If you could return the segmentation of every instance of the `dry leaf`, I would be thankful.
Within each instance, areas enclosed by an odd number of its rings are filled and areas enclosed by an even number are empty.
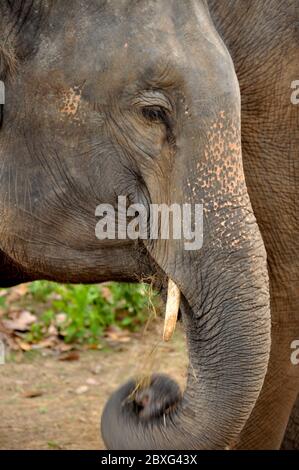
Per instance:
[[[110,288],[106,286],[101,286],[101,293],[103,297],[105,300],[110,301],[112,298],[112,294]]]
[[[50,325],[48,329],[47,334],[50,336],[54,336],[54,337],[58,335],[58,331],[56,327],[54,325]]]
[[[88,378],[86,381],[87,384],[90,385],[98,385],[98,382],[93,378]]]
[[[28,310],[24,310],[18,313],[18,317],[13,320],[2,320],[2,322],[5,328],[12,331],[16,330],[17,331],[28,331],[30,327],[30,325],[36,321],[37,320],[36,316],[31,314]]]
[[[59,326],[66,322],[67,318],[67,315],[64,313],[60,313],[55,316],[55,321],[58,326]]]
[[[22,396],[25,398],[34,398],[39,397],[43,395],[43,392],[39,390],[29,390],[25,392],[24,392]]]
[[[102,371],[102,366],[98,364],[99,365],[96,365],[93,369],[92,367],[91,372],[95,375],[97,375],[101,373]]]
[[[30,351],[32,349],[32,345],[30,345],[30,344],[26,342],[21,339],[17,338],[15,338],[15,342],[16,342],[20,350],[21,349],[23,351]]]
[[[2,328],[0,323],[0,339],[6,343],[8,351],[9,350],[17,351],[20,349],[18,344],[16,343],[15,338],[12,338],[10,332],[7,331]]]
[[[116,342],[125,343],[129,342],[131,340],[130,336],[120,335],[117,333],[109,333],[109,335],[107,335],[107,339],[110,341]]]
[[[64,352],[68,352],[76,348],[77,346],[69,344],[64,343],[63,341],[59,341],[55,347],[55,351],[56,350],[62,353]]]
[[[105,337],[110,341],[115,342],[126,343],[130,341],[131,340],[131,336],[130,336],[128,331],[126,330],[121,330],[118,328],[114,326],[109,326],[111,327],[108,327],[105,333]]]
[[[28,285],[26,284],[21,284],[19,285],[14,287],[10,289],[10,291],[7,297],[7,301],[8,303],[12,303],[27,294],[28,290]]]
[[[53,348],[56,344],[58,340],[57,341],[57,337],[53,336],[50,337],[40,341],[39,343],[32,345],[32,349],[38,350],[39,349]]]
[[[72,351],[67,354],[60,357],[59,360],[60,361],[76,361],[80,359],[80,356],[78,352],[76,351]]]
[[[15,381],[16,385],[22,386],[26,384],[26,381],[22,380],[17,380]]]
[[[75,392],[75,393],[79,395],[82,394],[86,393],[89,389],[88,387],[89,386],[83,385],[79,387],[78,387]]]
[[[98,343],[99,344],[86,344],[82,346],[81,345],[81,349],[86,350],[99,350],[103,349],[103,346],[102,345]]]

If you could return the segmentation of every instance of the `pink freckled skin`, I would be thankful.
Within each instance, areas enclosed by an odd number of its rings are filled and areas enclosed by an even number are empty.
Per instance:
[[[75,88],[70,88],[67,92],[63,93],[63,104],[61,108],[61,113],[68,116],[69,117],[73,117],[77,114],[79,107],[81,99],[82,91],[77,87],[73,87]]]
[[[225,245],[238,250],[245,243],[249,241],[251,236],[248,228],[254,219],[245,181],[242,160],[240,124],[238,117],[233,118],[221,110],[216,121],[212,122],[207,133],[207,142],[201,157],[196,166],[196,177],[192,197],[203,204],[205,216],[214,224],[214,242],[223,246]]]

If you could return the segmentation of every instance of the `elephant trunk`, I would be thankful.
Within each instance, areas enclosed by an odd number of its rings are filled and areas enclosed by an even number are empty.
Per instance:
[[[270,345],[270,317],[268,288],[264,247],[258,235],[250,247],[238,249],[222,257],[209,252],[201,255],[199,263],[192,262],[193,266],[198,266],[198,271],[189,277],[188,285],[174,272],[172,277],[181,288],[182,295],[180,307],[187,336],[190,363],[186,390],[182,398],[176,385],[164,376],[154,376],[147,389],[143,393],[144,402],[136,397],[136,383],[131,381],[114,393],[107,404],[102,417],[102,434],[108,449],[221,449],[233,447],[255,404],[262,387],[268,364]],[[158,410],[144,413],[143,404],[151,400],[152,392],[157,402],[164,403]]]
[[[191,97],[190,119],[185,122],[176,144],[176,154],[159,182],[147,180],[153,202],[178,203],[201,204],[203,211],[203,246],[192,251],[180,240],[161,240],[149,242],[147,248],[159,269],[178,286],[181,293],[180,308],[187,338],[189,357],[187,387],[182,397],[177,386],[166,377],[155,376],[143,391],[137,391],[133,380],[113,394],[105,408],[102,420],[102,434],[108,449],[221,449],[234,447],[242,430],[254,407],[263,384],[269,360],[271,336],[269,285],[265,248],[251,206],[246,186],[242,162],[240,118],[240,100],[237,80],[227,81],[230,94],[217,103],[220,111],[215,112],[213,107],[199,107],[198,96],[202,96],[196,85],[197,76],[190,74],[194,93]],[[200,225],[194,217],[194,234]],[[235,105],[231,103],[229,96],[234,99]]]

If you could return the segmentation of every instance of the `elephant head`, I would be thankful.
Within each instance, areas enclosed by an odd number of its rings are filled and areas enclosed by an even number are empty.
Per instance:
[[[41,278],[73,282],[96,282],[110,280],[135,280],[143,275],[156,275],[162,292],[170,285],[175,293],[187,336],[190,363],[186,390],[182,396],[173,382],[164,376],[153,376],[147,388],[132,396],[134,381],[128,383],[112,396],[106,407],[102,422],[104,440],[109,448],[180,449],[215,449],[233,446],[254,407],[265,377],[270,349],[270,312],[265,249],[250,204],[242,167],[239,87],[230,55],[214,27],[205,0],[163,1],[124,0],[109,2],[103,0],[60,2],[43,1],[1,2],[0,78],[5,84],[6,100],[0,137],[0,193],[2,278],[6,283]],[[184,239],[98,240],[95,236],[95,209],[100,203],[116,206],[118,196],[125,196],[131,204],[203,205],[203,243],[201,249],[187,249]]]

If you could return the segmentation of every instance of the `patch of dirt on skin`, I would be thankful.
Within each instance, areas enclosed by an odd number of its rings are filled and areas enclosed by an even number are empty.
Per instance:
[[[0,449],[104,449],[104,445],[100,437],[99,426],[101,414],[106,401],[112,392],[131,377],[148,370],[166,373],[175,379],[183,388],[185,381],[187,361],[185,342],[182,330],[179,325],[173,338],[168,344],[160,341],[164,324],[158,319],[145,334],[133,335],[131,341],[125,344],[120,344],[109,351],[81,351],[79,361],[59,361],[57,357],[43,357],[39,354],[33,358],[23,357],[20,362],[10,362],[0,367]]]

